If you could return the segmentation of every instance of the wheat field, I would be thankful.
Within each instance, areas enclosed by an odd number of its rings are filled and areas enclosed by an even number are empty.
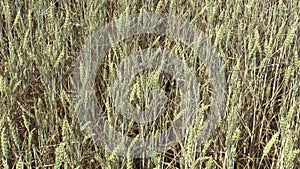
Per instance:
[[[251,0],[240,1],[236,0],[225,1],[217,0],[59,0],[54,1],[36,0],[1,0],[0,5],[0,119],[1,138],[0,151],[1,168],[88,168],[119,169],[149,168],[162,169],[241,168],[281,168],[300,168],[300,57],[300,1],[296,0],[257,1]],[[118,116],[115,107],[104,98],[113,97],[110,81],[114,74],[118,72],[118,66],[126,57],[138,50],[149,48],[162,48],[172,52],[194,71],[199,82],[199,93],[195,93],[200,99],[197,116],[201,116],[183,139],[172,147],[150,157],[142,156],[135,158],[129,156],[119,156],[116,152],[108,150],[98,144],[91,133],[86,132],[87,125],[83,125],[77,115],[78,105],[73,96],[77,94],[72,86],[74,82],[73,73],[89,36],[109,23],[121,17],[136,15],[145,12],[162,13],[183,18],[195,26],[211,41],[212,45],[217,51],[223,63],[225,94],[224,108],[218,111],[222,116],[216,127],[204,142],[199,142],[203,125],[208,117],[213,104],[210,98],[213,92],[208,70],[192,49],[177,39],[163,35],[147,33],[131,36],[118,43],[113,45],[98,68],[95,80],[95,88],[97,99],[97,104],[101,107],[105,117],[118,131],[133,138],[152,135],[169,128],[174,120],[181,101],[189,100],[185,94],[180,92],[172,75],[149,69],[139,73],[133,78],[129,101],[136,109],[141,110],[145,107],[145,95],[152,89],[162,89],[168,94],[163,113],[153,124],[139,124]],[[85,72],[82,67],[79,72]],[[123,121],[128,122],[124,127]],[[113,40],[108,39],[107,44]]]

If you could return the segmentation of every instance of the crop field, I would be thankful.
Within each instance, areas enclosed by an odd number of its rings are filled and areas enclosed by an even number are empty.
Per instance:
[[[153,169],[226,169],[230,168],[273,169],[281,169],[300,168],[300,0],[242,0],[110,0],[0,0],[0,168],[52,168]]]

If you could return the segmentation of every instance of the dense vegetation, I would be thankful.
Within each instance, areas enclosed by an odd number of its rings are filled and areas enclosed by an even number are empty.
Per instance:
[[[244,1],[232,0],[228,2],[213,0],[59,0],[52,2],[41,0],[2,0],[0,4],[0,88],[1,168],[150,168],[300,168],[300,162],[300,105],[300,61],[299,57],[300,49],[300,0],[259,1],[250,0]],[[224,64],[223,68],[226,80],[226,106],[221,120],[217,128],[203,145],[198,143],[199,126],[195,126],[184,140],[172,148],[152,157],[131,158],[118,156],[95,143],[92,135],[87,133],[84,125],[80,125],[76,111],[76,103],[73,98],[72,73],[87,39],[94,31],[122,16],[141,13],[146,11],[174,15],[188,20],[207,36],[217,50]],[[174,52],[194,70],[201,81],[201,102],[198,113],[209,114],[211,89],[206,68],[191,49],[178,40],[163,35],[151,34],[143,34],[130,37],[112,47],[105,60],[99,67],[96,85],[98,100],[106,114],[114,114],[110,106],[101,98],[109,96],[109,79],[122,59],[137,50],[152,47],[160,47]],[[173,119],[178,101],[183,99],[180,94],[176,94],[177,89],[170,79],[170,75],[164,75],[154,70],[148,70],[137,75],[134,81],[131,100],[138,110],[142,107],[141,96],[149,81],[153,81],[160,87],[167,91],[169,100],[166,104],[168,108],[155,124],[148,126],[150,133],[168,128]],[[141,124],[131,122],[126,134],[135,137],[146,134]],[[115,124],[120,121],[117,117],[109,118]],[[200,124],[205,122],[204,118]]]

